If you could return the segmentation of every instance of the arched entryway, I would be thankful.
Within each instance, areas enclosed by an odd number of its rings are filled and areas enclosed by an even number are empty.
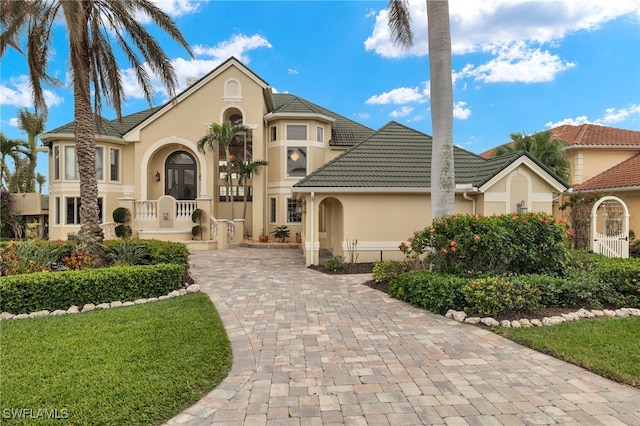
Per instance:
[[[321,201],[318,208],[318,229],[319,245],[321,253],[325,253],[331,256],[343,256],[344,224],[343,204],[336,198],[330,197]]]
[[[167,159],[165,163],[165,194],[170,195],[179,200],[194,200],[197,195],[197,165],[193,156],[185,151],[178,151],[171,154]]]
[[[605,196],[597,201],[592,208],[591,217],[591,248],[593,252],[610,257],[614,257],[629,258],[629,212],[627,207],[623,200],[614,196]]]

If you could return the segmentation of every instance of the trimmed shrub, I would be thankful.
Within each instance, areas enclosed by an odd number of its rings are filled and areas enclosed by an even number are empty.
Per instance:
[[[629,247],[629,253],[630,257],[635,258],[640,258],[640,239],[635,239],[634,241],[630,242]]]
[[[504,314],[523,314],[535,312],[540,308],[541,292],[538,286],[528,278],[523,276],[515,276],[513,277],[489,277],[468,281],[462,290],[467,307],[467,314],[498,317]]]
[[[140,244],[145,246],[149,252],[149,264],[170,263],[188,266],[188,261],[189,251],[184,243],[155,240],[135,240],[135,243]],[[106,240],[105,244],[107,248],[112,247],[120,243],[116,240]]]
[[[611,290],[619,294],[622,302],[626,307],[636,307],[640,308],[640,259],[632,258],[628,259],[610,258],[599,256],[598,261],[591,266],[589,272],[597,277],[603,283],[611,286]]]
[[[451,275],[447,275],[435,274],[424,270],[422,271],[408,272],[400,275],[393,279],[390,284],[389,291],[390,296],[407,302],[414,306],[422,308],[438,314],[444,314],[449,309],[461,310],[464,306],[464,298],[462,292],[462,288],[469,281],[467,279]]]
[[[108,268],[50,273],[39,273],[16,275],[0,278],[0,311],[18,314],[44,310],[68,309],[72,305],[81,306],[88,303],[98,304],[116,301],[131,301],[141,298],[157,297],[166,294],[182,286],[183,272],[182,266],[169,264],[160,264],[151,266],[116,266]]]
[[[337,255],[339,256],[334,256],[330,258],[325,262],[324,266],[325,270],[335,272],[339,270],[341,270],[345,268],[345,262],[343,256]]]
[[[376,262],[373,269],[373,277],[374,281],[378,283],[392,280],[399,275],[403,273],[408,272],[412,270],[412,262],[402,261],[385,260]]]

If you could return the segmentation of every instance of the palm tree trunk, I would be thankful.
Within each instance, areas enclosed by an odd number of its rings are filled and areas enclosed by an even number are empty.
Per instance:
[[[88,53],[80,54],[80,63],[73,64],[74,75],[73,79],[74,87],[75,144],[80,183],[80,197],[81,201],[80,212],[81,227],[78,235],[80,248],[88,253],[91,259],[100,265],[104,263],[104,250],[102,249],[103,233],[99,225],[98,212],[98,190],[96,173],[94,120],[90,96],[90,78],[89,74],[90,66]],[[82,42],[87,49],[83,49],[83,52],[88,52],[88,35]]]
[[[431,170],[431,192],[432,214],[434,219],[453,213],[455,183],[453,153],[453,100],[451,70],[451,43],[448,0],[427,0],[428,35],[429,41],[429,57],[431,84],[431,112],[433,131]]]

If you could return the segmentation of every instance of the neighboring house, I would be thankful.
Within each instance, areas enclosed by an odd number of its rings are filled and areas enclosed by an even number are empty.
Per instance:
[[[400,256],[398,245],[413,233],[431,223],[430,191],[431,137],[391,121],[378,132],[292,94],[274,93],[268,83],[234,58],[230,58],[204,77],[191,82],[188,88],[164,105],[126,116],[122,121],[99,118],[95,128],[100,220],[107,236],[113,235],[112,211],[123,205],[131,211],[131,225],[134,237],[186,241],[195,248],[224,248],[226,229],[235,230],[234,241],[239,242],[245,234],[255,237],[271,232],[278,225],[288,225],[292,235],[301,232],[307,264],[317,264],[319,249],[326,249],[333,255],[345,255],[350,243],[358,240],[359,262]],[[456,212],[486,214],[526,211],[552,211],[553,200],[569,187],[528,154],[518,153],[490,161],[455,147]],[[40,136],[49,151],[49,234],[51,239],[65,239],[79,231],[79,188],[72,122]],[[208,123],[228,121],[240,122],[251,129],[250,135],[238,137],[230,149],[232,155],[243,160],[265,160],[270,163],[248,181],[248,208],[246,221],[242,222],[244,192],[234,192],[235,214],[233,218],[225,181],[226,158],[223,151],[201,153],[196,148],[197,141],[205,135]],[[205,245],[191,242],[191,214],[196,207],[205,211]]]
[[[14,203],[14,213],[18,216],[23,216],[25,228],[24,231],[24,237],[31,238],[48,238],[49,196],[38,193],[13,193]]]
[[[629,229],[638,234],[640,230],[640,131],[635,131],[590,124],[584,124],[579,126],[565,125],[551,129],[555,137],[565,141],[569,144],[565,152],[571,164],[571,177],[572,191],[580,193],[596,193],[617,196],[625,202],[629,211]]]
[[[636,234],[640,232],[640,131],[629,130],[609,127],[593,124],[564,125],[550,129],[554,138],[562,140],[568,144],[565,149],[565,153],[571,165],[570,179],[571,191],[577,193],[591,194],[595,193],[605,196],[616,196],[624,201],[629,211],[629,229],[634,230]],[[567,216],[567,211],[561,211],[557,209],[562,203],[557,203],[554,207],[554,214],[559,217]],[[495,152],[495,148],[480,154],[485,158],[492,158]]]
[[[243,192],[235,195],[236,242],[245,234],[257,236],[285,223],[293,233],[302,231],[300,207],[292,197],[290,188],[296,182],[349,147],[373,133],[369,128],[291,94],[275,94],[268,84],[235,58],[231,58],[203,77],[191,82],[188,88],[164,105],[124,117],[122,122],[100,118],[96,128],[96,156],[100,214],[106,234],[111,235],[113,210],[122,205],[132,211],[133,237],[191,240],[191,213],[197,207],[206,211],[207,232],[214,233],[218,219],[232,220],[224,177],[226,161],[224,151],[200,153],[196,148],[197,141],[205,135],[208,123],[228,121],[240,122],[251,129],[251,135],[236,139],[231,148],[231,154],[244,160],[266,160],[270,163],[248,181],[248,209],[246,221],[242,224]],[[65,239],[79,231],[79,185],[72,122],[39,136],[49,150],[50,238]]]
[[[306,264],[318,264],[320,250],[325,250],[334,255],[345,255],[356,240],[359,261],[373,261],[383,259],[396,259],[400,257],[399,244],[418,230],[430,225],[432,221],[430,200],[431,184],[430,170],[432,143],[431,137],[395,122],[390,122],[374,134],[309,175],[293,186],[293,192],[303,204]],[[489,215],[516,212],[539,211],[551,213],[554,199],[570,187],[531,156],[524,151],[492,159],[486,159],[454,146],[454,158],[456,189],[454,209],[456,213]]]

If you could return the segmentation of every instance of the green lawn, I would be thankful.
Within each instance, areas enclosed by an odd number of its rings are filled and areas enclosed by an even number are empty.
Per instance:
[[[498,328],[499,333],[521,344],[583,367],[595,373],[636,387],[640,387],[640,316],[631,318],[606,318],[585,320],[569,322],[547,327],[515,328]]]
[[[230,344],[216,310],[207,295],[200,293],[152,303],[80,314],[1,322],[0,330],[0,423],[31,424],[33,420],[8,420],[12,410],[33,410],[22,413],[37,417],[38,410],[57,411],[58,417],[68,417],[51,424],[147,425],[158,424],[174,416],[197,401],[220,382],[228,374],[232,359]]]

